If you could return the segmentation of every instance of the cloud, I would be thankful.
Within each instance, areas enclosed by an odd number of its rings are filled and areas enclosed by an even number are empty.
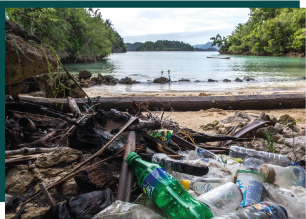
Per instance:
[[[181,8],[179,9],[173,8],[102,8],[100,10],[104,19],[110,19],[116,29],[123,38],[125,42],[136,42],[155,41],[160,39],[175,40],[183,41],[191,44],[206,43],[210,37],[217,35],[215,34],[227,35],[231,34],[235,27],[239,23],[245,23],[248,19],[249,8],[220,8],[216,9],[212,8]]]

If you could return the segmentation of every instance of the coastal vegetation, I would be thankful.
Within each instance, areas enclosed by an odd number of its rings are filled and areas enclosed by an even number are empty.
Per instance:
[[[127,51],[137,51],[135,50],[143,44],[142,42],[136,42],[134,43],[127,43],[125,44],[126,46]]]
[[[190,44],[179,41],[157,40],[159,41],[154,42],[148,41],[143,44],[136,49],[136,51],[194,51],[194,49]]]
[[[230,36],[225,37],[218,34],[218,35],[210,39],[214,41],[212,45],[217,45],[221,46],[219,52],[225,54],[234,54],[257,55],[272,55],[276,56],[281,55],[291,54],[295,53],[301,56],[305,56],[305,9],[293,8],[250,8],[250,19],[244,24],[239,23],[235,30],[234,30]]]
[[[102,18],[102,14],[98,10],[79,8],[5,8],[6,18],[23,25],[30,35],[35,35],[43,42],[53,47],[61,59],[62,62],[87,62],[100,60],[114,52],[126,52],[126,47],[122,38],[113,26],[110,20]]]

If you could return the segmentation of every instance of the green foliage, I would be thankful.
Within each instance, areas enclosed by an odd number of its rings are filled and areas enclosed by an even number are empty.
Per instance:
[[[244,24],[239,24],[230,36],[221,38],[219,34],[215,37],[212,37],[211,40],[214,40],[214,45],[217,44],[221,45],[220,51],[226,53],[240,54],[243,53],[257,55],[280,55],[292,52],[305,53],[305,9],[293,8],[251,8],[250,19]]]
[[[265,131],[265,137],[267,141],[267,145],[266,147],[268,148],[269,152],[273,153],[275,152],[274,143],[274,142],[271,138],[271,136],[270,136],[268,131]]]
[[[122,38],[114,28],[109,20],[103,20],[99,10],[93,11],[92,9],[76,8],[5,8],[6,16],[25,27],[28,32],[37,36],[44,42],[53,47],[63,61],[79,62],[86,61],[95,61],[110,55],[113,51],[126,52],[126,47]]]
[[[137,51],[194,51],[194,48],[189,44],[183,42],[177,41],[159,40],[154,43],[155,42],[148,41],[141,45],[135,50]]]

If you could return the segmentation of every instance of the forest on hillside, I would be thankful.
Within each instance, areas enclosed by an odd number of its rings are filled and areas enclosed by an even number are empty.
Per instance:
[[[194,48],[190,44],[179,41],[157,40],[159,41],[154,42],[148,41],[146,42],[136,49],[136,51],[194,51]]]
[[[126,52],[126,47],[122,38],[113,26],[110,20],[102,18],[102,14],[98,10],[79,8],[6,8],[5,10],[6,18],[16,22],[25,27],[29,34],[37,36],[42,42],[46,43],[56,51],[62,62],[84,62],[100,60],[114,52]]]
[[[213,45],[217,44],[221,45],[219,52],[225,54],[234,54],[257,55],[283,55],[295,53],[305,57],[305,9],[293,8],[250,8],[250,19],[244,24],[239,23],[238,25],[231,35],[226,37],[218,35],[210,39],[214,41]]]

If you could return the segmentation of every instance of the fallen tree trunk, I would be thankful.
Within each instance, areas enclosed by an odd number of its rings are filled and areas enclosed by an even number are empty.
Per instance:
[[[269,95],[246,95],[224,96],[199,96],[177,97],[107,97],[96,99],[92,98],[92,102],[97,106],[94,107],[105,110],[114,109],[124,111],[132,105],[133,101],[138,102],[149,102],[149,110],[163,109],[165,111],[169,110],[184,111],[197,111],[203,109],[217,108],[221,109],[230,110],[258,109],[256,110],[271,109],[302,108],[305,108],[305,94],[273,94]],[[67,101],[66,99],[56,99],[25,97],[20,97],[21,100],[33,102],[48,107],[59,110],[62,107],[64,112],[70,112]],[[76,100],[79,106],[88,100],[85,98]],[[63,106],[61,106],[62,102]]]

